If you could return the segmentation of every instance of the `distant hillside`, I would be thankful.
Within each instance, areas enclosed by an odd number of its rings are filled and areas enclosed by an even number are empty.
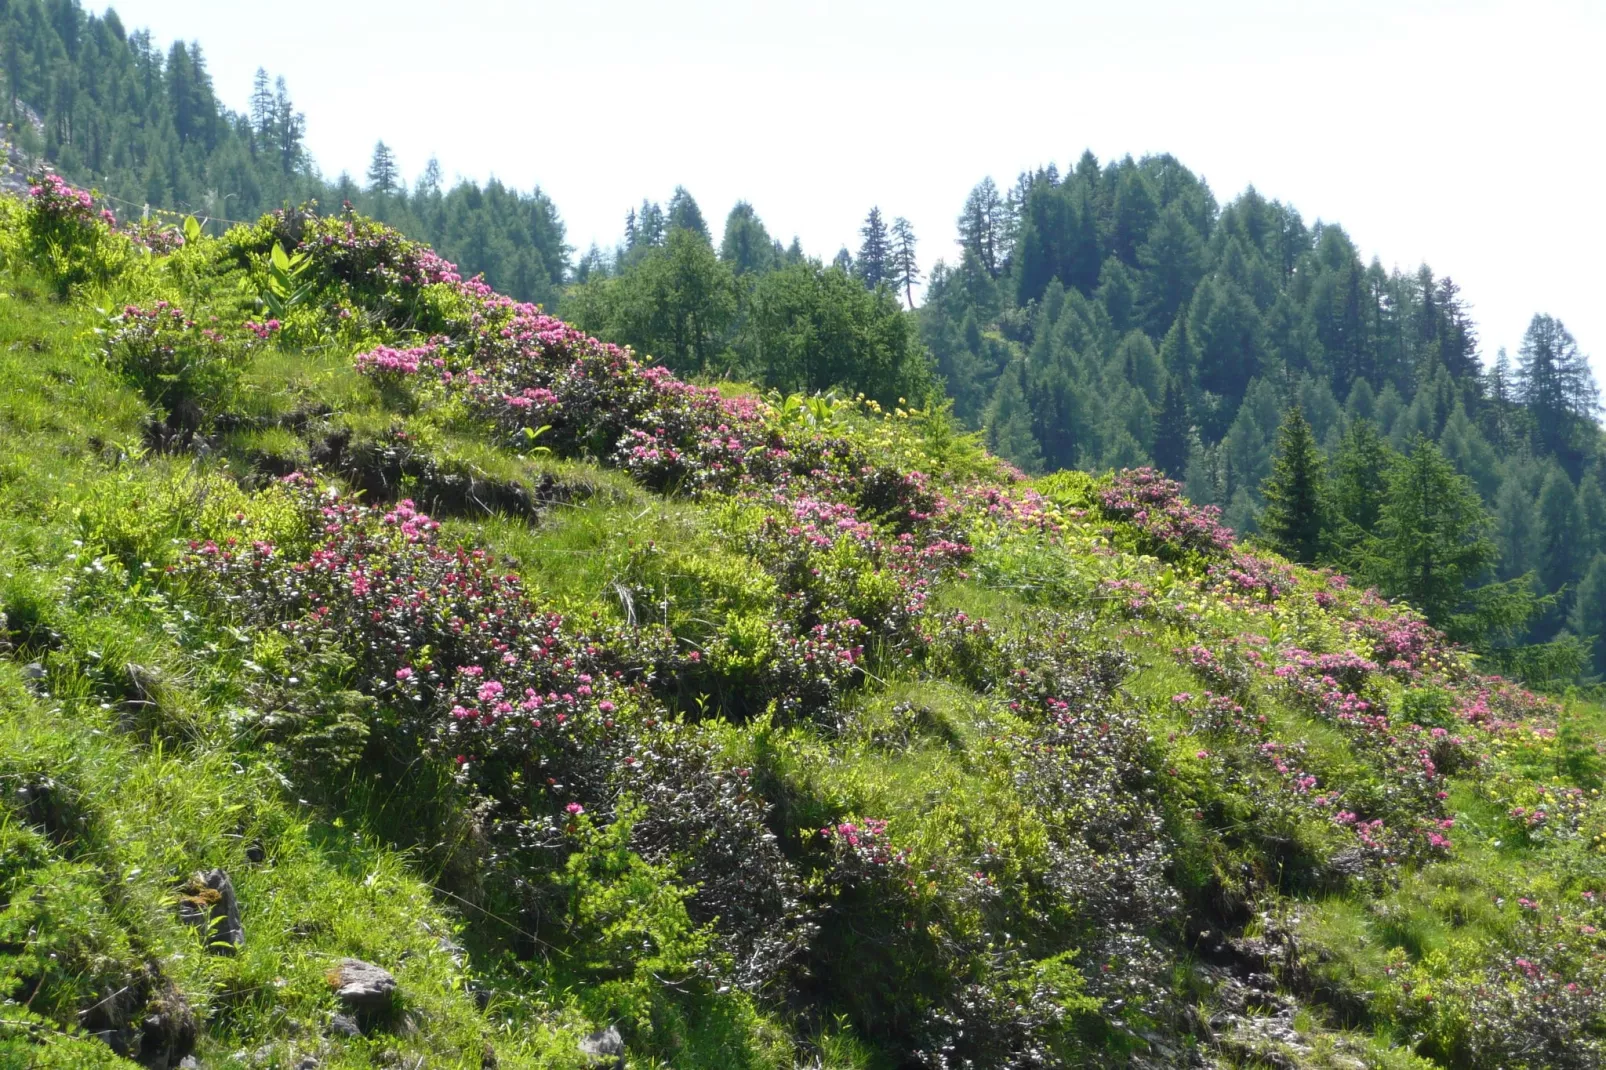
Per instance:
[[[434,163],[409,187],[383,153],[363,189],[344,174],[331,180],[319,172],[303,141],[307,121],[294,105],[284,81],[257,70],[247,113],[235,113],[219,100],[200,43],[161,45],[146,30],[129,31],[111,8],[101,15],[87,13],[77,0],[14,0],[0,7],[4,115],[19,148],[33,158],[46,158],[69,178],[99,188],[125,216],[150,209],[217,220],[252,220],[266,210],[315,199],[331,210],[351,199],[386,217],[522,298],[554,304],[569,263],[564,229],[553,204],[538,188],[523,194],[493,180],[482,186],[467,181],[445,189],[439,165]],[[226,72],[231,84],[243,84],[246,72]]]

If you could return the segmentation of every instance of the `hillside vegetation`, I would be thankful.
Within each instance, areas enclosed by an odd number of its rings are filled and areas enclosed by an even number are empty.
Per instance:
[[[1606,1050],[1606,827],[1599,705],[1539,697],[1491,675],[1415,615],[1336,575],[1236,545],[1216,514],[1149,469],[1029,478],[986,453],[942,408],[695,386],[491,288],[369,218],[283,210],[221,235],[118,227],[86,194],[48,178],[0,215],[0,1066],[524,1067],[1598,1067]],[[384,969],[395,984],[359,983],[350,958]]]

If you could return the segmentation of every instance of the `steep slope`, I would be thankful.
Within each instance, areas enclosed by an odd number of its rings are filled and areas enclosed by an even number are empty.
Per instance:
[[[941,412],[692,386],[457,273],[435,254],[364,218],[281,212],[221,237],[120,231],[87,197],[53,179],[0,211],[5,291],[0,383],[1,774],[8,788],[0,888],[0,1055],[20,1064],[291,1065],[574,1066],[621,1057],[634,1067],[1595,1066],[1601,1062],[1606,813],[1599,801],[1601,710],[1489,679],[1409,612],[1323,573],[1237,548],[1215,517],[1151,471],[1029,480],[986,455]],[[348,957],[389,970],[395,990],[355,991]]]

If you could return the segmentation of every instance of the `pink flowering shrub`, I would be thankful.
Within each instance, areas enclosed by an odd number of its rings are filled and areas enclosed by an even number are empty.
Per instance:
[[[622,791],[654,805],[632,827],[633,844],[652,860],[678,859],[705,882],[687,905],[701,923],[721,919],[726,946],[744,984],[760,985],[798,953],[809,931],[797,878],[765,827],[766,807],[747,785],[745,772],[728,772],[703,745],[682,737],[655,700],[648,673],[665,659],[653,636],[626,630],[601,635],[572,631],[560,616],[531,602],[516,577],[497,571],[489,554],[440,545],[438,523],[405,501],[388,508],[369,508],[320,490],[311,480],[295,475],[282,483],[281,493],[303,519],[310,543],[282,548],[262,539],[196,543],[174,571],[220,611],[248,626],[271,629],[291,644],[292,663],[311,667],[326,663],[329,649],[342,651],[337,676],[265,685],[285,704],[304,687],[316,695],[347,687],[373,697],[384,713],[369,719],[368,761],[430,759],[451,770],[493,848],[499,877],[532,910],[540,909],[538,874],[564,858],[567,827],[578,812],[606,816]]]
[[[214,328],[200,326],[181,309],[162,300],[147,309],[130,304],[112,319],[105,337],[103,353],[107,364],[131,383],[158,412],[158,419],[169,432],[186,436],[200,429],[207,416],[202,401],[213,401],[226,392],[232,380],[232,368],[240,353],[240,346]]]
[[[1194,506],[1183,500],[1181,486],[1150,467],[1116,472],[1109,484],[1098,492],[1098,502],[1103,513],[1110,519],[1130,523],[1138,532],[1143,549],[1160,557],[1173,558],[1188,554],[1211,556],[1223,554],[1232,548],[1232,531],[1219,523],[1220,510],[1213,506]]]
[[[71,186],[57,175],[49,172],[31,178],[24,221],[25,247],[32,260],[46,270],[60,297],[64,297],[75,287],[88,282],[104,282],[119,272],[127,261],[130,248],[128,241],[115,233],[116,218],[107,210],[96,211],[94,193]]]

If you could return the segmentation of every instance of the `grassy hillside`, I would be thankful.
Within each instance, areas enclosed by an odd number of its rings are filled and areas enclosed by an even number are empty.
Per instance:
[[[1415,617],[1344,581],[1235,546],[1215,518],[1148,471],[1028,480],[986,455],[941,412],[691,386],[454,272],[450,264],[367,219],[281,213],[221,237],[120,231],[69,188],[47,184],[25,202],[0,200],[0,946],[0,1065],[580,1067],[618,1036],[630,1067],[1592,1067],[1602,1063],[1606,812],[1599,796],[1606,711],[1487,678]],[[346,957],[390,970],[396,989],[360,1006],[339,992]]]

